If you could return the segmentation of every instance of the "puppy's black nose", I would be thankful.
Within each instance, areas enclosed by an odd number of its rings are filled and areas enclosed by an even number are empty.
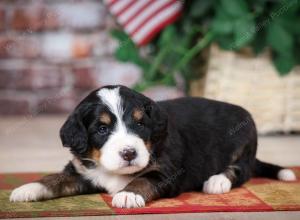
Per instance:
[[[137,153],[135,149],[129,148],[131,149],[124,149],[124,150],[119,152],[120,156],[126,161],[131,161],[135,159],[137,155]]]

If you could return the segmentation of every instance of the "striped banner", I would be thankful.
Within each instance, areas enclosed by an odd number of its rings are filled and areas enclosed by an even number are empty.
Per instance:
[[[110,12],[116,17],[117,21],[121,24],[125,31],[139,47],[146,44],[161,30],[166,26],[172,23],[180,16],[182,8],[182,1],[174,0],[104,0],[108,7]]]

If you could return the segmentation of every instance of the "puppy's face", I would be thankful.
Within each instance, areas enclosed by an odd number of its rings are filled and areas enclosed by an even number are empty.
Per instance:
[[[60,134],[64,146],[70,147],[73,154],[83,160],[92,160],[97,164],[104,167],[107,171],[119,174],[131,174],[140,171],[149,164],[151,152],[155,150],[155,143],[165,134],[167,119],[165,113],[152,101],[146,97],[123,86],[107,86],[93,92],[80,103],[62,127]]]

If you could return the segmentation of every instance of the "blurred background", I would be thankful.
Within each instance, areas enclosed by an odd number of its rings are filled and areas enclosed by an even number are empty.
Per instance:
[[[156,100],[160,100],[185,96],[195,96],[211,98],[241,105],[252,113],[260,133],[258,156],[267,161],[291,166],[300,165],[300,40],[300,3],[296,0],[283,1],[269,0],[187,0],[183,1],[163,0],[141,0],[137,1],[125,0],[0,0],[0,168],[0,172],[43,171],[59,171],[71,157],[67,149],[61,147],[58,132],[67,116],[87,93],[106,84],[124,84]],[[235,132],[247,125],[247,120],[234,126],[230,132]]]

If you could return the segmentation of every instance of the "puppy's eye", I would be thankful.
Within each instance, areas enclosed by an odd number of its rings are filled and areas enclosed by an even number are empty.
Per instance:
[[[137,122],[137,124],[139,127],[143,127],[145,125],[141,122]]]
[[[108,131],[108,130],[107,126],[102,125],[101,127],[100,125],[99,132],[99,133],[103,135],[107,133]]]

